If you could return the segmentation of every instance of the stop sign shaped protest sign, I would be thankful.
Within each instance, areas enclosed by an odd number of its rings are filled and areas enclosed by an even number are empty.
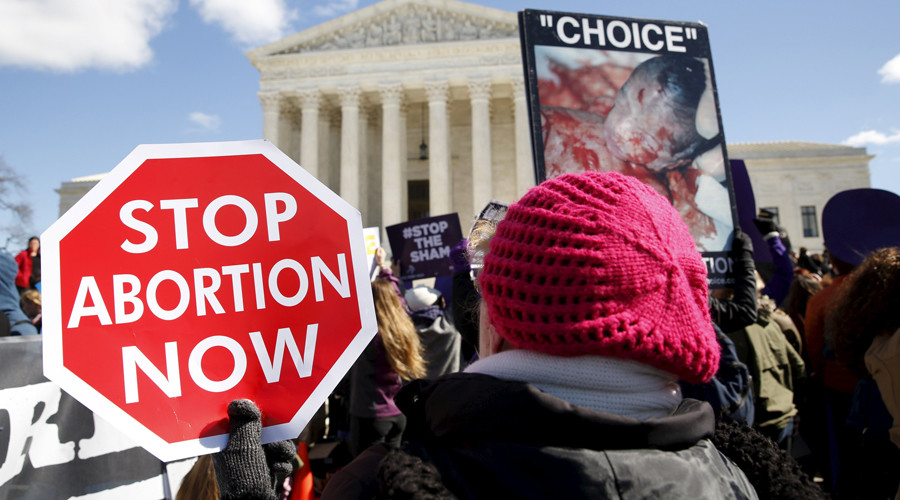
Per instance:
[[[233,399],[251,398],[263,412],[263,442],[296,437],[377,332],[360,213],[265,140],[241,142],[139,146],[104,179],[42,235],[44,314],[44,369],[46,376],[165,462],[218,450],[228,442],[227,404]]]

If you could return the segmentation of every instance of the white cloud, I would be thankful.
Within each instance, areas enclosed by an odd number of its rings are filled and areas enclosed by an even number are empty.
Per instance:
[[[194,123],[206,130],[217,131],[221,123],[221,118],[217,115],[212,115],[204,113],[198,111],[190,113],[188,117],[189,121]]]
[[[900,55],[897,55],[885,64],[878,72],[882,77],[882,83],[900,83]]]
[[[316,16],[323,17],[331,17],[351,11],[356,10],[358,5],[358,0],[334,0],[322,5],[318,5],[313,8],[313,12]]]
[[[857,147],[868,145],[877,145],[900,144],[900,131],[896,130],[892,131],[892,135],[888,135],[878,131],[872,130],[863,131],[847,139],[842,142],[846,145]]]
[[[2,25],[0,32],[0,66],[14,66],[32,69],[70,72],[90,68],[121,70],[133,70],[146,64],[154,57],[148,42],[160,33],[169,17],[177,10],[177,0],[106,0],[84,1],[60,0],[3,0],[0,4],[0,18]]]
[[[297,18],[297,11],[288,9],[284,0],[190,0],[190,4],[198,11],[204,22],[211,24],[218,24],[236,40],[240,43],[249,47],[274,41],[283,37],[290,23]]]

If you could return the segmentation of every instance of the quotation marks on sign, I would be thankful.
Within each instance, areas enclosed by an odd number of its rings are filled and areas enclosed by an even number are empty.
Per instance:
[[[610,45],[615,48],[673,52],[688,52],[682,42],[699,40],[699,31],[694,27],[663,25],[631,21],[627,22],[619,19],[607,20],[600,18],[578,18],[564,14],[557,19],[551,14],[539,14],[540,27],[553,30],[556,38],[565,44],[572,45],[606,47]]]

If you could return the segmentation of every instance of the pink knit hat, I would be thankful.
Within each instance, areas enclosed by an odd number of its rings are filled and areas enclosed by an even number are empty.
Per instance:
[[[641,361],[695,383],[708,381],[717,371],[720,352],[708,311],[706,269],[684,222],[669,201],[635,178],[615,173],[590,172],[558,176],[531,189],[516,203],[511,205],[504,220],[499,224],[478,279],[492,325],[513,347],[562,356],[593,354]]]

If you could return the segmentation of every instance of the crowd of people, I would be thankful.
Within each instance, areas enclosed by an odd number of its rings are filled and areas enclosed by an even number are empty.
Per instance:
[[[34,236],[28,240],[27,247],[13,257],[5,252],[0,252],[0,337],[15,335],[33,335],[41,333],[41,299],[40,288],[41,284],[40,241],[38,237]]]
[[[772,265],[756,266],[750,235],[736,230],[732,253],[735,272],[731,289],[708,290],[705,267],[685,224],[667,199],[633,178],[615,173],[565,174],[538,185],[510,207],[502,222],[476,224],[466,245],[455,248],[452,304],[436,290],[421,285],[407,290],[380,258],[381,273],[374,283],[379,332],[330,403],[331,425],[341,426],[340,392],[349,396],[350,448],[347,459],[318,477],[316,497],[339,498],[896,498],[900,483],[900,353],[900,249],[900,196],[871,188],[837,194],[823,212],[824,255],[792,249],[786,232],[764,211],[746,231],[760,231],[773,259]],[[257,497],[245,490],[222,491],[223,498],[267,498],[278,486]],[[228,449],[212,457],[216,462],[236,451]],[[216,471],[230,476],[239,472],[224,468]],[[361,394],[368,406],[357,410]]]
[[[844,191],[830,199],[821,217],[826,253],[812,256],[806,248],[792,249],[787,233],[765,212],[734,236],[731,255],[735,271],[731,288],[709,290],[704,264],[686,225],[668,200],[635,178],[615,173],[562,174],[531,189],[497,221],[480,221],[451,254],[454,269],[452,297],[426,285],[411,286],[398,279],[384,250],[376,251],[377,277],[371,282],[378,332],[300,439],[305,449],[328,449],[327,459],[311,470],[316,479],[308,495],[318,498],[896,498],[900,495],[900,228],[900,196],[876,189]],[[230,437],[226,449],[198,462],[183,487],[221,498],[288,498],[297,461],[295,441],[260,446],[260,412],[250,401],[240,400],[229,405]],[[24,335],[40,332],[40,242],[34,237],[19,255],[1,260],[3,334]],[[773,260],[770,266],[757,266],[749,231],[759,231]]]

